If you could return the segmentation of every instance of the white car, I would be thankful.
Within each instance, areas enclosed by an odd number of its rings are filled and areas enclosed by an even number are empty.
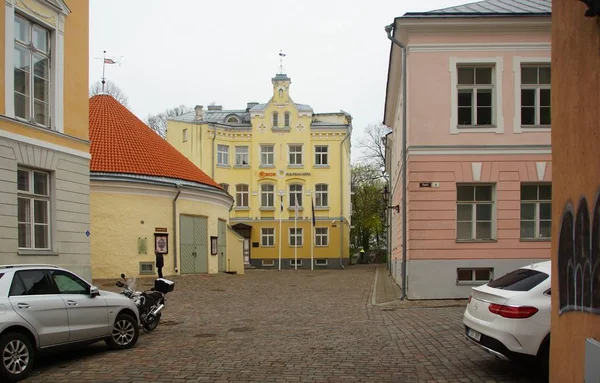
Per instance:
[[[0,270],[0,354],[2,358],[0,365],[0,381],[17,381],[26,377],[32,368],[37,351],[81,344],[89,344],[103,339],[110,348],[119,350],[132,347],[136,344],[139,334],[140,321],[137,307],[132,300],[120,294],[99,290],[68,270],[52,265],[1,265]]]
[[[543,372],[547,370],[549,360],[551,305],[551,264],[549,260],[520,268],[482,286],[472,288],[472,292],[463,319],[467,339],[486,351],[501,359],[518,360],[536,358]]]

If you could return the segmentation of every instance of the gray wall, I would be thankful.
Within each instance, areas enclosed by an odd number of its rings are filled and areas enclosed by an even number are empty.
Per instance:
[[[0,264],[25,263],[37,263],[54,264],[67,268],[91,282],[90,241],[86,233],[90,229],[90,210],[89,159],[21,142],[0,138]],[[51,251],[18,251],[17,203],[17,166],[49,171],[51,175],[50,181],[51,193]]]
[[[407,290],[407,297],[410,299],[439,299],[468,298],[471,292],[471,288],[481,284],[463,285],[457,285],[456,276],[456,268],[493,268],[493,278],[495,279],[522,266],[530,264],[545,261],[540,259],[506,259],[502,260],[492,259],[473,259],[471,260],[413,260],[407,262],[408,285]],[[398,268],[397,276],[400,277],[400,269]],[[400,278],[396,279],[400,284]]]

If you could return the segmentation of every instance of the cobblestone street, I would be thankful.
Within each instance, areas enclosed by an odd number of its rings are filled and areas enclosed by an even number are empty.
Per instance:
[[[496,359],[464,341],[462,318],[464,307],[422,307],[412,303],[372,305],[376,266],[366,265],[349,267],[345,270],[301,271],[249,270],[246,275],[203,275],[175,277],[175,291],[167,296],[167,304],[161,323],[154,332],[142,334],[135,348],[121,352],[109,352],[103,342],[65,353],[40,357],[28,382],[180,382],[209,381],[213,382],[344,381],[426,382],[536,382],[526,370]],[[102,281],[101,288],[114,290],[114,281]],[[146,279],[141,287],[148,289],[151,281]]]

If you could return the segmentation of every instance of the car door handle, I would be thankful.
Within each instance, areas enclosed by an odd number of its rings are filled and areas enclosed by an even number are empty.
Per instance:
[[[72,300],[68,300],[67,303],[67,305],[72,306],[77,306],[78,304],[77,302]]]
[[[23,309],[29,309],[31,305],[23,303],[18,303],[17,306],[18,308]]]

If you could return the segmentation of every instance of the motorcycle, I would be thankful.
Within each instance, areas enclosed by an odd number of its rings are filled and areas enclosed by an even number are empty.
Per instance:
[[[116,286],[122,288],[122,294],[134,301],[138,309],[140,319],[143,329],[149,332],[154,330],[158,325],[160,321],[162,311],[166,304],[165,296],[169,292],[173,291],[174,283],[168,280],[160,278],[155,280],[153,289],[146,291],[135,291],[136,278],[128,280],[125,278],[125,274],[121,273],[121,277],[123,281],[117,281]]]

